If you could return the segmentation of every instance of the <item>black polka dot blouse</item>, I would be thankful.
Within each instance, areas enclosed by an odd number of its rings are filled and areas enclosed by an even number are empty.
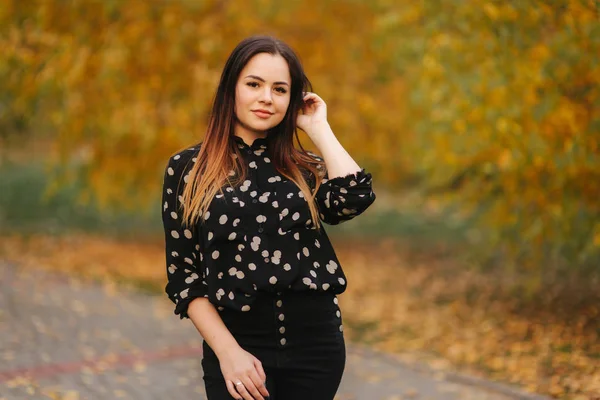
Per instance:
[[[187,181],[187,174],[196,160],[200,144],[182,151],[170,158],[164,177],[162,218],[165,232],[167,277],[166,294],[176,304],[174,313],[188,319],[187,308],[192,299],[205,296],[222,311],[225,307],[248,312],[258,291],[279,292],[286,290],[300,291],[311,290],[341,294],[346,288],[346,278],[325,230],[317,230],[311,220],[308,204],[298,186],[277,172],[269,158],[268,139],[258,138],[250,146],[235,135],[235,144],[239,147],[248,168],[248,178],[238,187],[225,187],[222,194],[217,194],[204,216],[206,220],[189,229],[182,228],[181,194]],[[316,196],[320,218],[324,223],[335,224],[354,218],[370,206],[375,200],[371,175],[363,169],[356,173],[331,179],[326,174]],[[309,184],[314,188],[314,180],[308,179]],[[317,159],[322,159],[311,153]]]

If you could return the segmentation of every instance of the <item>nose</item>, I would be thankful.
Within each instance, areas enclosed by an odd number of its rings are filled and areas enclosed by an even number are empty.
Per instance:
[[[272,101],[272,93],[270,88],[265,86],[265,87],[261,92],[260,101],[264,103],[270,104]]]

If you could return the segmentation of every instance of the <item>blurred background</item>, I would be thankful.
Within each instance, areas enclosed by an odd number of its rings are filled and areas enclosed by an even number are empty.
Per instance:
[[[316,92],[326,100],[333,131],[356,161],[373,174],[378,201],[359,218],[329,230],[350,283],[342,298],[347,339],[393,353],[412,355],[423,362],[521,386],[530,391],[562,398],[592,399],[600,390],[600,3],[593,0],[420,1],[358,0],[269,1],[121,0],[1,0],[0,5],[0,258],[32,270],[57,270],[83,278],[116,283],[163,296],[165,274],[159,198],[167,157],[202,138],[211,102],[225,59],[240,40],[254,33],[272,34],[289,43],[299,55]],[[303,145],[314,148],[302,133]]]

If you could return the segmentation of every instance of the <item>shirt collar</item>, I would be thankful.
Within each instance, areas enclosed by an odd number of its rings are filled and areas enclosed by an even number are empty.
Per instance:
[[[259,138],[255,139],[253,143],[250,145],[244,142],[244,141],[241,137],[234,135],[233,137],[235,142],[242,146],[242,148],[244,147],[257,148],[263,147],[261,148],[267,148],[267,138]]]

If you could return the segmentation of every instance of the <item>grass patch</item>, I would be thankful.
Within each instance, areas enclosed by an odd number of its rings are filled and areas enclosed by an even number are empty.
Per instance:
[[[59,234],[71,233],[75,231],[123,237],[151,236],[158,237],[162,236],[159,193],[155,194],[156,199],[148,211],[129,211],[110,209],[101,209],[95,204],[82,204],[78,197],[84,188],[81,181],[62,187],[52,197],[46,196],[46,191],[51,183],[41,163],[20,164],[7,162],[0,166],[0,233],[43,234]],[[405,240],[410,240],[412,244],[429,252],[431,243],[443,243],[454,246],[466,241],[466,233],[469,228],[469,222],[456,220],[450,211],[435,216],[427,215],[414,205],[404,212],[387,208],[377,201],[364,214],[354,220],[337,225],[327,225],[326,230],[331,236],[343,239],[355,237],[369,237],[375,239],[395,237]]]
[[[455,221],[450,210],[434,216],[428,215],[416,207],[406,212],[401,212],[397,210],[382,210],[376,203],[357,219],[337,225],[326,227],[328,233],[341,238],[346,237],[367,236],[373,238],[386,238],[393,237],[410,240],[415,244],[420,244],[425,247],[429,244],[436,243],[443,243],[451,245],[459,245],[467,241],[467,233],[472,224],[467,220],[449,223],[448,221]]]
[[[95,204],[83,204],[78,198],[83,189],[83,184],[79,182],[62,187],[52,196],[46,196],[50,182],[41,163],[19,164],[6,162],[0,166],[0,233],[43,234],[63,234],[75,231],[100,233],[115,236],[133,236],[158,233],[161,229],[160,208],[158,201],[152,209],[158,210],[153,213],[128,212],[120,210],[102,210]]]

